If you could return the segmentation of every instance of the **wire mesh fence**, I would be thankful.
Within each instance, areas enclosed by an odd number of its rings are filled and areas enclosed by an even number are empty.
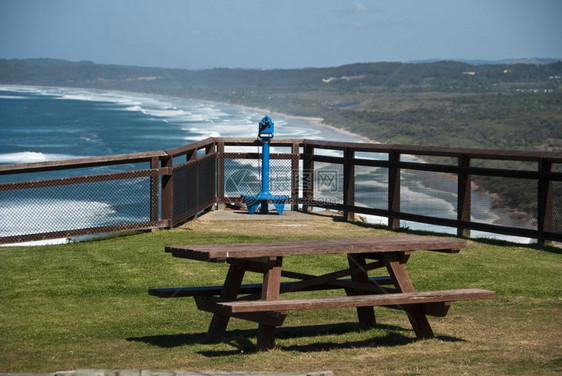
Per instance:
[[[350,221],[356,213],[388,218],[390,227],[400,226],[400,220],[452,227],[465,234],[464,229],[549,240],[562,240],[562,157],[554,153],[527,153],[496,151],[462,151],[440,148],[404,148],[374,145],[295,140],[281,143],[287,152],[270,154],[269,189],[272,194],[289,196],[294,208],[320,207],[342,211]],[[261,154],[243,150],[227,153],[223,150],[229,139],[209,139],[194,144],[158,152],[34,164],[30,166],[0,166],[0,243],[42,239],[71,237],[116,231],[174,226],[219,202],[241,202],[241,196],[256,194],[261,191]],[[236,139],[232,144],[240,146],[255,145],[255,140]],[[413,158],[417,153],[439,155],[434,160]],[[487,158],[501,160],[485,168],[481,162]],[[471,158],[480,161],[478,166],[470,166]],[[409,155],[406,161],[401,161],[400,155]]]
[[[262,167],[260,159],[238,159],[224,158],[224,180],[223,184],[224,190],[224,196],[228,198],[238,198],[244,195],[259,194],[262,188]],[[269,192],[275,195],[291,195],[292,183],[292,178],[294,173],[299,173],[293,171],[291,159],[270,159],[269,182]]]
[[[479,186],[473,191],[473,201],[472,214],[475,221],[509,227],[515,228],[532,229],[537,227],[538,212],[537,201],[537,193],[538,189],[536,180],[527,179],[509,178],[503,177],[501,178],[489,178],[485,180],[487,185],[492,184],[495,192],[491,192]]]
[[[552,232],[559,234],[562,234],[562,181],[556,181],[552,183],[552,190],[553,194],[552,201]]]
[[[152,181],[157,175],[156,171],[144,170],[118,173],[54,179],[36,180],[27,184],[19,183],[20,189],[8,189],[10,185],[3,185],[0,191],[0,238],[3,242],[24,241],[36,234],[55,234],[62,237],[71,236],[82,230],[84,234],[89,234],[88,229],[104,228],[108,231],[132,229],[156,225],[158,218],[154,216],[155,208],[158,208],[158,192],[151,191]]]
[[[457,219],[458,213],[457,200],[458,192],[457,193],[458,182],[456,174],[425,171],[404,170],[402,173],[400,190],[400,210],[404,212],[434,217],[450,219]]]
[[[202,208],[214,203],[216,196],[216,159],[214,156],[190,162],[174,167],[173,172],[173,224],[179,223],[192,216],[196,215]]]
[[[320,204],[327,204],[331,205],[338,204],[343,204],[344,200],[343,194],[344,190],[344,179],[343,166],[342,164],[321,162],[315,162],[313,175],[314,179],[314,187],[313,196],[315,201]]]
[[[388,209],[388,168],[365,166],[355,166],[355,205],[361,207],[381,209]]]

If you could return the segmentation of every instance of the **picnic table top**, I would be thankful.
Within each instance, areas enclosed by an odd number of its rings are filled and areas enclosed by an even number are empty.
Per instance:
[[[172,246],[166,247],[166,252],[172,253],[173,256],[205,261],[218,261],[239,258],[280,257],[284,256],[332,254],[344,253],[349,254],[395,252],[406,252],[418,250],[426,250],[450,253],[458,253],[466,244],[465,240],[440,237],[433,237],[413,235],[398,235],[394,236],[386,236],[364,237],[348,239],[325,239],[298,241],[289,241],[200,245]]]

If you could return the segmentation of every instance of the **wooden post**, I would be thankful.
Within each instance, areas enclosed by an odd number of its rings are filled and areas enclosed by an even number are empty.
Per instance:
[[[413,286],[405,268],[403,260],[404,257],[397,252],[383,254],[383,258],[390,276],[397,289],[401,292],[414,292]],[[418,304],[414,305],[406,305],[401,308],[407,313],[408,318],[417,337],[423,339],[433,338],[434,334],[421,305]]]
[[[292,211],[298,211],[299,186],[299,163],[300,159],[299,157],[300,145],[297,143],[293,143],[291,153],[292,153],[291,166],[291,193],[292,207]]]
[[[225,193],[224,188],[225,188],[224,156],[225,148],[224,141],[219,141],[217,144],[217,205],[219,209],[223,205],[224,207]]]
[[[157,222],[159,219],[159,203],[160,199],[159,190],[159,178],[156,174],[156,176],[150,176],[150,222]],[[150,161],[150,168],[156,171],[159,167],[159,157],[152,157]]]
[[[357,274],[352,274],[351,278],[353,282],[370,283],[367,269],[366,268],[366,259],[365,255],[355,254],[348,254],[347,259],[348,257],[349,268],[355,268],[360,267],[362,270],[362,272]],[[357,312],[358,318],[360,323],[364,325],[374,327],[376,324],[376,319],[374,309],[373,307],[357,307]],[[347,295],[359,295],[363,293],[362,291],[358,291],[351,289],[346,290]]]
[[[540,159],[538,168],[540,174],[538,184],[538,229],[539,233],[538,244],[541,246],[550,245],[552,242],[544,238],[544,232],[553,232],[553,195],[552,182],[550,179],[549,175],[552,171],[552,163],[545,159]]]
[[[353,207],[355,204],[355,169],[354,160],[355,154],[354,150],[345,147],[344,152],[344,162],[343,169],[344,173],[343,180],[343,196],[344,210],[343,217],[345,221],[355,221],[355,212],[349,208]]]
[[[246,271],[243,267],[234,262],[230,266],[226,277],[220,297],[223,299],[234,300],[237,296]],[[221,315],[215,313],[212,318],[207,335],[212,338],[216,338],[221,337],[225,333],[230,317]]]
[[[282,257],[273,257],[266,263],[263,280],[261,300],[278,300],[280,293],[281,270],[282,264]],[[257,343],[257,347],[260,351],[272,349],[275,347],[275,334],[276,326],[272,324],[266,324],[260,322],[258,326]]]
[[[168,227],[173,227],[173,175],[172,171],[173,163],[173,156],[169,156],[162,161],[162,166],[168,170],[167,174],[162,176],[162,219],[168,221]]]
[[[458,164],[459,168],[458,175],[457,208],[457,218],[459,222],[457,229],[457,236],[462,237],[470,237],[470,229],[463,226],[463,222],[465,223],[471,221],[471,178],[468,173],[468,169],[471,165],[471,158],[463,155],[458,158]]]
[[[389,209],[388,226],[392,229],[396,229],[400,227],[400,218],[396,214],[400,212],[400,169],[397,164],[400,162],[400,153],[393,151],[389,151],[389,159],[390,165],[388,171],[388,211]]]
[[[198,156],[197,155],[197,149],[193,149],[186,152],[186,162],[192,161],[196,160]]]
[[[313,159],[314,151],[314,147],[310,145],[304,145],[303,168],[303,195],[305,201],[303,205],[303,211],[306,212],[310,211],[312,208],[311,202],[314,196],[314,163]]]
[[[215,142],[208,144],[205,148],[205,154],[208,154],[214,151],[216,146],[215,147],[216,143],[217,142]]]

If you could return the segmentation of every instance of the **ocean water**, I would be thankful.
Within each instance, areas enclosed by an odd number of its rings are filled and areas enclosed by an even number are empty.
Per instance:
[[[266,114],[237,107],[185,99],[89,90],[48,88],[0,86],[0,164],[35,162],[62,159],[161,150],[212,137],[255,137],[257,133],[257,123]],[[349,140],[353,138],[299,120],[272,116],[275,123],[276,138],[344,139]]]
[[[266,114],[255,110],[203,101],[138,94],[79,89],[0,86],[0,164],[24,163],[159,150],[175,147],[210,137],[256,137],[258,121]],[[20,199],[12,195],[0,196],[0,236],[48,231],[63,221],[76,224],[80,227],[103,225],[128,215],[126,209],[113,207],[107,203],[87,196],[69,199],[46,193],[39,197],[34,197],[34,210],[43,220],[40,224],[17,217],[26,211]],[[427,184],[428,176],[412,173],[403,173],[402,194],[402,210],[414,213],[427,213],[451,219],[456,218],[456,185],[446,179],[436,179],[440,182],[436,188],[434,175],[431,184]],[[303,138],[336,141],[361,142],[358,137],[333,130],[301,119],[272,115],[276,138]],[[384,169],[361,167],[356,168],[356,205],[385,208],[388,177]],[[491,224],[498,217],[490,209],[490,202],[484,197],[474,197],[473,204],[475,219]],[[58,215],[52,208],[59,208],[58,212],[70,212],[62,209],[79,206],[81,201],[88,201],[92,211],[83,215]],[[402,226],[453,233],[457,230],[404,221]],[[328,199],[339,200],[331,184],[319,188],[316,193]],[[329,176],[333,173],[339,179],[343,178],[343,172],[328,166],[317,165]],[[359,158],[382,158],[382,155],[358,153]],[[367,216],[370,222],[386,222],[385,218]],[[336,151],[323,151],[322,154],[339,155]],[[0,183],[10,181],[0,175]]]

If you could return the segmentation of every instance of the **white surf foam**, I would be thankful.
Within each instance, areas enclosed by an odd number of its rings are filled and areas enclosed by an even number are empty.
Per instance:
[[[0,95],[0,99],[27,99],[30,97],[24,96],[6,95]]]
[[[11,219],[7,221],[0,222],[0,234],[3,236],[13,236],[25,234],[30,234],[55,231],[86,228],[99,225],[104,217],[116,213],[110,204],[102,202],[92,201],[71,200],[57,199],[36,199],[32,202],[24,203],[20,201],[15,203],[5,202],[0,204],[0,218]]]
[[[18,152],[12,153],[0,154],[0,164],[10,164],[31,163],[51,161],[58,160],[64,160],[71,159],[80,158],[80,156],[69,155],[65,154],[54,154],[28,151]]]

